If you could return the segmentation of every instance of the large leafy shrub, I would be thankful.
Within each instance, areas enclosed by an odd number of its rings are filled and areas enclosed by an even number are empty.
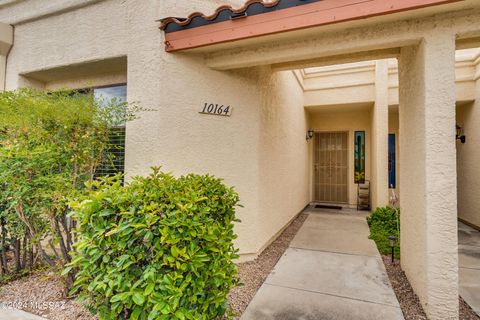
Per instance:
[[[69,252],[73,241],[71,231],[75,224],[68,216],[69,209],[68,198],[84,190],[84,183],[92,179],[97,167],[102,163],[106,155],[111,127],[134,118],[133,111],[124,102],[95,100],[93,96],[71,91],[46,92],[29,89],[22,89],[17,91],[0,93],[0,279],[13,271],[19,272],[38,263],[46,263],[53,264],[53,260],[44,248],[45,244],[49,245],[50,251],[57,255],[60,261],[66,262],[70,260]],[[11,248],[15,249],[15,271],[7,264],[6,251]]]
[[[227,295],[230,289],[237,284],[237,269],[233,261],[237,256],[232,242],[236,237],[233,230],[238,195],[233,189],[225,186],[220,179],[209,176],[189,175],[177,178],[156,169],[147,177],[137,177],[123,187],[118,176],[93,182],[88,197],[74,204],[74,216],[79,224],[78,232],[80,239],[76,245],[73,259],[66,272],[71,268],[78,268],[74,289],[80,291],[80,297],[87,300],[91,308],[103,319],[220,319],[227,311]]]
[[[391,207],[384,207],[382,208],[377,208],[367,219],[368,224],[370,228],[370,239],[374,240],[381,254],[391,254],[391,249],[388,237],[393,235],[399,239],[399,211]],[[394,248],[394,252],[396,259],[400,258],[400,243],[398,240]]]

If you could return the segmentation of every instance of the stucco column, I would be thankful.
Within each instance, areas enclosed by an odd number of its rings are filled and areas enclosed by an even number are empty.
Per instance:
[[[5,89],[5,81],[6,63],[6,56],[4,55],[0,55],[0,91],[4,91]]]
[[[371,140],[372,144],[371,181],[372,208],[374,208],[388,205],[388,116],[388,60],[376,61],[375,82],[375,101],[372,113],[372,135]]]
[[[13,27],[4,23],[0,23],[0,91],[5,91],[5,76],[7,57],[9,51],[13,44]]]
[[[455,123],[455,35],[451,30],[438,28],[434,34],[429,34],[416,46],[402,48],[399,60],[400,102],[399,112],[400,132],[400,187],[402,191],[401,208],[401,261],[403,269],[420,299],[429,319],[458,319],[458,267],[457,244],[457,199],[456,176]]]

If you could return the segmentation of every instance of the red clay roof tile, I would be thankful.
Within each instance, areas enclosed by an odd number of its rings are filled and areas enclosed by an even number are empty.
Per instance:
[[[228,19],[233,19],[237,16],[241,17],[246,15],[252,6],[260,4],[265,9],[279,7],[275,9],[283,9],[319,1],[323,0],[276,0],[272,1],[258,0],[249,0],[240,8],[234,8],[230,5],[223,5],[217,8],[212,15],[206,15],[200,12],[195,12],[191,14],[186,18],[170,17],[162,19],[160,29],[168,33],[178,31],[189,28],[196,27],[208,24],[224,21]],[[219,18],[221,14],[226,11],[230,12],[222,18]],[[191,25],[195,19],[199,19],[195,25]],[[256,12],[255,14],[264,13],[262,12]]]

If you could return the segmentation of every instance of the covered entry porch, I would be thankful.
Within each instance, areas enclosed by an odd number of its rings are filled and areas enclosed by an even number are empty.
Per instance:
[[[457,195],[455,111],[456,97],[455,68],[455,53],[457,49],[478,46],[480,9],[476,1],[462,1],[451,4],[444,4],[451,1],[412,1],[417,4],[408,15],[394,10],[383,17],[372,17],[382,13],[353,18],[343,23],[305,26],[287,33],[288,24],[275,24],[276,32],[241,38],[239,34],[252,27],[247,16],[237,28],[223,30],[217,43],[212,33],[201,34],[197,29],[191,40],[191,53],[203,56],[207,67],[236,79],[254,79],[255,86],[251,87],[259,115],[257,125],[259,136],[255,144],[258,156],[259,180],[259,218],[247,217],[257,223],[252,231],[262,235],[261,242],[268,242],[293,214],[291,203],[313,199],[313,161],[311,147],[298,147],[296,138],[301,139],[312,125],[308,121],[308,110],[292,111],[304,93],[299,90],[285,91],[296,79],[280,71],[372,60],[398,59],[398,153],[399,157],[398,186],[401,192],[402,220],[402,266],[431,319],[458,319]],[[376,104],[370,107],[371,129],[371,163],[367,166],[372,183],[372,206],[388,204],[388,156],[389,114],[388,89],[388,65],[383,64],[374,69],[387,71],[375,73],[375,77],[387,76],[374,91]],[[188,39],[182,38],[180,42],[169,41],[166,46],[169,51],[181,50],[176,45],[188,46]],[[289,186],[290,180],[307,191],[297,197]],[[336,15],[330,12],[325,19],[334,23]],[[222,22],[208,26],[209,31],[217,30]],[[290,147],[296,151],[285,155],[284,149]],[[254,19],[257,30],[262,30],[258,20]],[[423,9],[418,8],[433,4],[439,5]],[[273,217],[267,212],[276,212],[278,216]],[[304,185],[299,180],[309,182]]]

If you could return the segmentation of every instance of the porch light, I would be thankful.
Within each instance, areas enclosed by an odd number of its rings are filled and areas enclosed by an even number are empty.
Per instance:
[[[308,141],[312,139],[314,136],[314,129],[310,128],[307,132],[306,136],[306,140]]]
[[[398,238],[394,236],[390,236],[388,237],[389,241],[389,244],[391,248],[391,260],[393,264],[394,262],[394,249],[397,239]]]
[[[460,141],[463,145],[466,141],[466,137],[463,133],[463,128],[461,126],[457,125],[456,126],[456,140],[460,140]]]

